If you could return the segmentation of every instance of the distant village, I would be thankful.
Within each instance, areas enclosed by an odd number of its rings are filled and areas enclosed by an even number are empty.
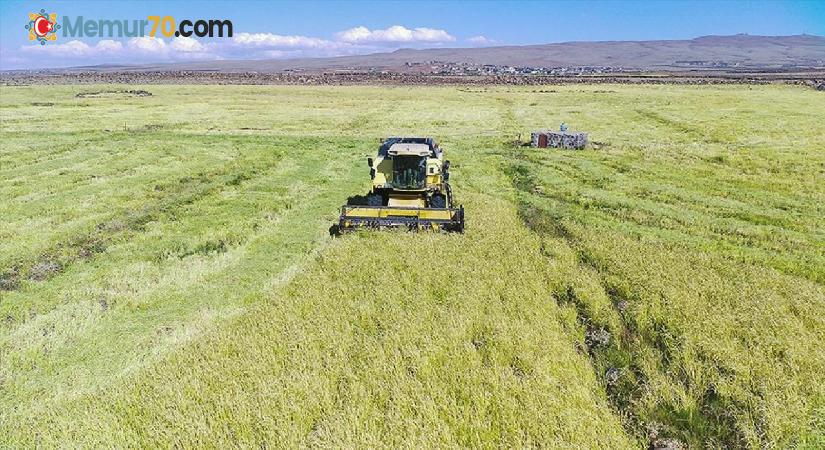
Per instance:
[[[572,75],[582,75],[629,72],[633,71],[622,67],[602,66],[558,67],[543,67],[515,66],[484,64],[461,63],[438,61],[429,61],[427,62],[406,62],[405,66],[412,71],[437,75],[474,76],[519,75],[553,75],[557,76]]]
[[[412,73],[447,76],[499,76],[522,75],[555,76],[579,76],[609,74],[628,74],[648,71],[643,69],[617,66],[577,66],[545,67],[517,66],[450,62],[433,60],[424,62],[405,62],[403,72]],[[680,60],[674,62],[673,67],[682,67],[686,69],[706,69],[741,70],[746,68],[739,62],[730,62],[715,60]],[[805,60],[803,65],[786,64],[777,68],[761,69],[765,72],[772,72],[805,68],[820,68],[825,67],[825,60]],[[389,74],[397,72],[383,67],[371,67],[366,71],[370,73]],[[353,67],[344,70],[356,72],[365,70]]]

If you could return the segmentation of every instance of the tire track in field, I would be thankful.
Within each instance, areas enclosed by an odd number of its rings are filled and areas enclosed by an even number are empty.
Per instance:
[[[160,198],[142,208],[129,211],[100,223],[92,232],[79,234],[74,238],[59,244],[35,258],[16,263],[0,274],[6,292],[22,289],[19,293],[5,295],[11,302],[3,302],[4,292],[0,289],[0,318],[5,317],[0,323],[0,329],[22,322],[49,311],[60,299],[54,292],[43,299],[41,295],[55,285],[45,282],[76,265],[86,262],[113,245],[120,247],[141,238],[146,223],[155,222],[149,230],[174,222],[192,232],[186,224],[196,219],[197,209],[213,204],[212,199],[222,202],[230,201],[243,208],[243,220],[231,219],[226,224],[216,223],[222,230],[220,237],[208,233],[198,240],[175,235],[151,253],[143,256],[145,261],[160,262],[168,258],[184,259],[192,256],[222,254],[244,245],[263,223],[305,202],[304,196],[315,188],[307,180],[319,186],[330,186],[330,182],[340,177],[341,161],[324,152],[314,152],[299,161],[279,150],[277,159],[255,158],[240,162],[231,160],[221,168],[157,185],[153,198]],[[304,137],[282,145],[316,145]],[[342,148],[353,148],[352,140],[342,143]],[[181,207],[197,202],[200,206],[193,209]],[[230,169],[246,162],[251,165],[234,170]],[[72,269],[81,277],[85,269]],[[230,192],[230,196],[220,201],[223,192]],[[270,203],[253,199],[266,197]],[[325,168],[319,173],[316,168],[323,164]],[[94,263],[105,264],[108,258]],[[238,231],[246,227],[246,232]]]
[[[221,190],[227,186],[237,185],[246,180],[252,179],[257,172],[282,159],[278,159],[257,167],[233,168],[236,162],[230,161],[219,168],[192,176],[184,176],[172,181],[155,185],[155,198],[153,202],[138,210],[134,210],[98,224],[93,231],[76,236],[65,242],[60,242],[31,261],[20,261],[0,270],[0,291],[11,291],[19,288],[23,280],[38,282],[44,281],[62,272],[71,265],[85,261],[106,250],[109,245],[123,239],[129,239],[130,234],[143,232],[146,224],[159,219],[170,212],[181,206],[193,203],[199,199]]]
[[[35,367],[17,368],[19,379],[40,378],[42,383],[57,384],[60,388],[38,393],[39,399],[25,394],[27,387],[10,377],[8,386],[19,387],[19,391],[8,390],[10,400],[13,394],[29,402],[19,410],[35,409],[37,418],[49,414],[44,408],[56,408],[79,397],[96,398],[101,390],[129,379],[140,380],[142,371],[150,367],[161,370],[158,360],[167,354],[198,341],[202,333],[208,332],[217,320],[230,318],[245,310],[252,300],[261,300],[263,295],[279,289],[291,278],[306,261],[301,260],[302,256],[316,254],[319,248],[330,241],[325,232],[319,235],[318,219],[324,218],[342,202],[335,188],[342,187],[348,191],[360,178],[349,177],[334,184],[326,182],[322,190],[301,181],[291,187],[287,200],[292,204],[307,203],[305,208],[286,207],[278,220],[266,225],[249,238],[230,266],[219,267],[208,275],[208,284],[195,281],[188,285],[177,285],[173,274],[151,289],[169,295],[201,296],[197,302],[187,302],[186,306],[163,303],[153,305],[151,309],[137,311],[117,308],[95,313],[101,315],[82,329],[63,330],[59,334],[72,333],[71,340],[48,352],[47,357],[71,366],[63,368],[64,375],[38,372]],[[115,367],[110,373],[91,368],[84,371],[84,381],[69,386],[66,373],[74,372],[89,361],[75,362],[70,359],[72,349],[94,346],[95,335],[112,335],[115,326],[118,335],[137,333],[129,323],[139,323],[143,320],[160,321],[162,334],[156,347],[135,349],[135,353],[109,355],[106,359]],[[343,168],[340,159],[325,159],[326,153],[311,161],[322,163],[321,171],[311,164],[291,165],[287,172],[279,173],[268,185],[280,185],[283,181],[304,180],[315,174],[321,174],[321,180],[333,181]],[[18,359],[32,353],[14,343],[26,341],[25,337],[55,320],[47,318],[39,324],[32,324],[28,330],[16,329],[11,336],[5,336],[10,355]],[[76,310],[62,306],[52,316],[77,315]],[[210,316],[205,323],[194,311],[201,312],[205,308]],[[175,316],[182,307],[194,315]],[[112,320],[111,313],[128,315]],[[22,369],[33,373],[20,374]],[[0,352],[7,350],[0,344]],[[4,430],[0,425],[0,436]]]
[[[657,126],[661,126],[685,135],[689,137],[694,141],[701,141],[716,144],[729,144],[733,143],[722,138],[716,133],[711,130],[704,130],[698,127],[692,125],[687,122],[667,117],[655,111],[644,109],[636,109],[635,112],[648,121],[652,122]]]
[[[62,145],[67,149],[60,153],[80,151],[80,155],[71,155],[65,158],[53,158],[42,161],[36,161],[14,167],[9,173],[17,177],[13,184],[30,183],[36,182],[41,191],[44,189],[59,190],[62,196],[89,186],[93,182],[98,183],[103,179],[110,178],[117,181],[128,180],[129,176],[123,175],[145,165],[144,161],[132,161],[127,159],[130,153],[138,149],[138,145],[162,145],[171,140],[180,138],[182,134],[172,133],[166,135],[152,134],[150,138],[141,140],[133,133],[122,133],[118,132],[104,135],[97,138],[87,138],[78,143],[70,145]],[[69,174],[78,168],[94,167],[101,168],[84,180],[73,181],[70,186],[62,185],[50,185],[43,181],[53,181],[60,175]],[[125,147],[107,148],[92,147],[101,140]],[[24,193],[16,195],[7,195],[7,200],[11,201],[31,195],[33,193]],[[201,135],[194,138],[204,138],[204,144],[213,144],[212,136]],[[174,152],[163,156],[181,157]],[[45,165],[50,166],[58,162],[62,164],[54,167],[40,167]],[[69,164],[65,165],[64,159],[69,160]],[[150,160],[156,162],[157,158]],[[135,148],[126,147],[131,145]]]
[[[793,289],[799,278],[779,276],[755,291],[776,293],[753,299],[750,306],[708,311],[707,299],[718,297],[718,303],[739,302],[738,294],[748,301],[747,285],[756,283],[762,272],[739,267],[745,280],[730,277],[731,264],[720,257],[719,262],[703,266],[703,259],[684,252],[650,255],[663,267],[680,267],[679,274],[670,276],[666,271],[642,269],[644,276],[621,265],[627,257],[620,252],[632,248],[642,252],[643,247],[629,247],[625,244],[602,245],[620,236],[605,237],[573,221],[566,221],[564,211],[554,211],[535,201],[554,196],[545,194],[536,175],[524,161],[513,159],[506,170],[516,191],[522,220],[531,230],[553,242],[563,243],[572,250],[565,257],[578,267],[578,272],[570,275],[567,287],[553,294],[557,303],[573,308],[584,331],[582,351],[590,356],[593,369],[605,387],[612,406],[624,419],[628,432],[650,441],[652,446],[675,439],[696,446],[739,448],[755,446],[769,447],[786,441],[792,443],[795,436],[776,426],[777,417],[810,420],[798,407],[786,416],[779,415],[771,397],[786,396],[794,401],[799,398],[792,388],[755,386],[734,379],[764,370],[756,361],[732,361],[719,354],[745,356],[775,339],[749,336],[747,331],[739,330],[745,349],[736,341],[728,342],[724,333],[694,329],[678,320],[684,315],[697,314],[717,328],[775,326],[775,321],[763,319],[761,313],[750,318],[748,308],[771,308],[788,333],[816,337],[816,320],[792,309],[809,310],[815,303],[816,287]],[[780,342],[776,353],[759,352],[775,367],[766,372],[774,376],[788,376],[791,383],[811,377],[816,370],[802,369],[800,374],[783,367],[801,364]],[[785,295],[793,312],[783,315],[782,306],[758,306],[767,300],[781,300]],[[719,279],[737,287],[720,290]],[[558,252],[549,251],[547,257],[559,259]],[[706,340],[718,340],[719,349]],[[688,294],[687,287],[699,290]],[[598,239],[605,239],[600,248]],[[696,308],[705,308],[707,315]]]
[[[693,424],[682,422],[673,412],[660,414],[658,424],[645,423],[636,413],[633,406],[640,398],[648,381],[644,371],[636,364],[637,355],[633,349],[640,346],[654,352],[659,359],[660,366],[668,368],[673,351],[669,346],[674,340],[666,341],[667,337],[677,336],[677,331],[669,329],[665,322],[656,322],[657,334],[650,336],[642,333],[624,313],[632,295],[620,287],[611,285],[604,280],[604,270],[583,248],[575,232],[563,224],[562,217],[537,209],[524,196],[540,195],[539,184],[528,167],[515,162],[505,169],[518,193],[519,215],[527,227],[537,234],[556,237],[564,241],[575,253],[580,271],[590,276],[607,295],[613,310],[608,315],[618,321],[593,316],[591,305],[580,298],[580,294],[572,283],[552,296],[560,306],[570,306],[575,309],[578,321],[585,329],[584,351],[589,355],[592,367],[596,375],[605,387],[611,405],[624,420],[628,432],[640,438],[649,437],[651,449],[655,447],[658,440],[667,441],[673,436],[691,436],[698,431],[688,428]],[[718,435],[711,432],[712,438],[729,446],[738,447],[744,440],[738,432],[731,416],[724,413],[724,405],[719,405],[720,399],[708,397],[705,409],[700,410],[701,420],[709,430],[718,430]]]
[[[40,148],[32,150],[38,154],[29,160],[15,161],[8,156],[13,152],[1,153],[0,163],[0,177],[6,177],[18,171],[23,167],[30,169],[35,169],[40,165],[49,163],[57,160],[67,153],[74,152],[78,146],[92,144],[104,141],[110,140],[111,136],[106,134],[98,136],[89,136],[79,141],[60,144],[51,148]],[[56,136],[74,135],[79,133],[59,132],[54,132],[39,136],[37,137],[47,139],[47,142],[52,142]],[[30,137],[30,132],[3,132],[4,138],[8,140],[9,136],[19,135]]]
[[[767,265],[790,276],[803,278],[822,284],[822,274],[817,269],[816,259],[810,255],[818,242],[811,235],[813,224],[801,221],[797,215],[789,215],[786,210],[764,202],[761,196],[754,194],[752,199],[703,195],[697,185],[681,180],[671,180],[657,173],[642,174],[618,172],[609,175],[594,168],[593,161],[570,154],[561,159],[544,157],[539,152],[509,152],[506,157],[520,160],[514,170],[526,170],[528,165],[537,166],[553,174],[524,188],[541,197],[558,201],[564,209],[587,210],[591,219],[614,220],[637,225],[669,242],[680,244],[689,241],[698,248],[719,252],[731,261]],[[770,230],[770,234],[742,233],[737,230],[750,228]],[[697,216],[712,225],[699,229],[693,226]],[[801,198],[791,205],[800,209],[806,206]],[[774,239],[781,240],[782,246],[777,249]],[[650,180],[655,177],[663,181],[653,184]],[[747,238],[747,247],[740,247]],[[581,164],[586,161],[591,165],[586,167]]]

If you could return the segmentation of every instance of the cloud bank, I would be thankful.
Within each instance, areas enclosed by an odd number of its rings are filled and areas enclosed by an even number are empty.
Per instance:
[[[308,36],[241,32],[228,39],[196,39],[189,37],[179,37],[168,39],[153,37],[137,37],[122,41],[106,39],[95,42],[76,40],[38,45],[24,45],[14,54],[4,56],[0,62],[0,69],[8,69],[7,64],[32,68],[111,63],[129,63],[168,62],[192,60],[253,59],[341,56],[386,51],[403,47],[418,48],[441,46],[457,42],[456,38],[445,30],[425,27],[408,28],[400,25],[394,25],[384,29],[371,29],[359,26],[336,33],[330,39]],[[484,45],[492,43],[481,35],[463,41],[472,45]]]

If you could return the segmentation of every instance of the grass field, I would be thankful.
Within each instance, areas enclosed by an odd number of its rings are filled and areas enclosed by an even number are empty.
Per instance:
[[[639,448],[656,439],[674,438],[693,447],[825,447],[825,138],[823,93],[791,86],[592,86],[516,87],[30,86],[0,89],[0,447],[69,446],[95,447],[296,446]],[[333,239],[327,234],[347,196],[366,193],[369,183],[365,159],[389,135],[431,135],[440,140],[451,162],[455,199],[467,208],[466,234],[356,233]],[[597,146],[583,151],[538,150],[513,145],[533,129],[556,126],[562,120],[589,132]],[[78,93],[122,89],[150,90],[151,97],[116,93],[76,97]]]

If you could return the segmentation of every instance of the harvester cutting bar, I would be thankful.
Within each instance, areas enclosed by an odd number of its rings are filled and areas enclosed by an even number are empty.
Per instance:
[[[427,208],[388,206],[373,207],[369,206],[343,206],[339,222],[339,230],[346,231],[362,228],[405,227],[412,229],[428,229],[463,232],[464,226],[464,211],[463,206],[458,208]]]

